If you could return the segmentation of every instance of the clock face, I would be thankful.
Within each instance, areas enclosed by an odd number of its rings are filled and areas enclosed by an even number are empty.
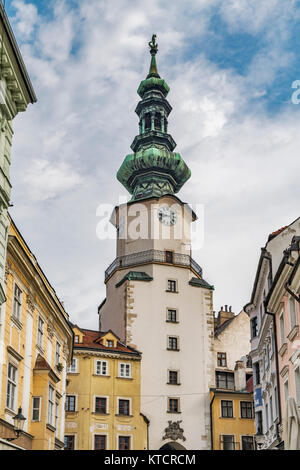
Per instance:
[[[158,217],[161,223],[170,226],[174,225],[177,221],[177,214],[172,208],[167,205],[165,205],[160,208],[158,212]]]

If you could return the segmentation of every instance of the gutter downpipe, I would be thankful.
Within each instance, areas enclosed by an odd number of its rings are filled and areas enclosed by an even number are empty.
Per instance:
[[[215,394],[213,391],[213,397],[210,403],[210,417],[211,433],[211,450],[214,450],[213,443],[213,427],[212,410],[212,406],[215,398]]]

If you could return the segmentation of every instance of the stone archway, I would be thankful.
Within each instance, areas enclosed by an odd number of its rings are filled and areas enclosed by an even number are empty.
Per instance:
[[[170,441],[162,446],[159,450],[173,451],[176,450],[186,450],[186,448],[182,445],[179,443],[174,441]]]

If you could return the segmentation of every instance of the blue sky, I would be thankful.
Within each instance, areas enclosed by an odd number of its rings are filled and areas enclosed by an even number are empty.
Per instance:
[[[73,319],[83,326],[92,328],[97,326],[97,306],[104,298],[103,272],[115,256],[114,241],[99,241],[96,236],[96,210],[100,203],[117,203],[120,195],[127,196],[115,176],[139,127],[134,110],[138,100],[136,92],[139,83],[146,75],[150,60],[147,44],[153,33],[157,33],[159,46],[158,69],[170,87],[169,100],[173,108],[169,129],[178,145],[177,149],[192,170],[192,177],[179,194],[182,199],[192,204],[204,203],[205,213],[204,225],[205,241],[202,249],[194,251],[194,256],[204,270],[204,277],[215,286],[215,310],[228,303],[237,313],[249,300],[260,248],[265,242],[269,233],[297,218],[299,214],[298,187],[300,139],[299,132],[299,107],[291,102],[293,80],[300,79],[299,1],[291,0],[208,0],[172,1],[103,0],[43,1],[14,0],[6,2],[6,8],[39,101],[16,119],[12,166],[13,204],[12,215]]]

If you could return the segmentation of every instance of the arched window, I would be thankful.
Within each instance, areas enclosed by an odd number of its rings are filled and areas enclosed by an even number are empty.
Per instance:
[[[156,112],[155,114],[154,121],[154,129],[160,131],[161,131],[161,114]]]
[[[147,113],[145,116],[145,131],[150,130],[151,128],[151,117],[150,113]]]

